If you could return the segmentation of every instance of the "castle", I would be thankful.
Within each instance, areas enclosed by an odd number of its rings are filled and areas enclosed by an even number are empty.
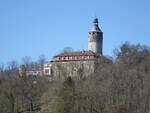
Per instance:
[[[48,62],[49,63],[44,64],[44,69],[42,70],[40,70],[44,72],[44,75],[49,75],[56,76],[60,78],[67,76],[75,76],[80,74],[82,76],[84,75],[80,73],[86,73],[86,77],[87,76],[94,72],[96,59],[102,58],[100,59],[105,59],[106,62],[110,62],[111,61],[107,58],[103,56],[103,33],[99,27],[98,22],[98,18],[95,17],[93,21],[93,25],[91,30],[88,34],[88,50],[84,51],[68,51],[61,53],[57,55],[52,58],[52,61]],[[25,69],[26,68],[22,65],[20,68],[20,73],[24,73]],[[42,72],[37,71],[36,70],[35,75]],[[30,75],[32,73],[31,71]],[[30,72],[25,72],[28,73]]]
[[[102,53],[103,45],[103,33],[99,27],[98,24],[98,20],[96,17],[93,22],[94,25],[93,26],[91,30],[88,34],[88,50],[86,51],[81,51],[71,52],[67,52],[61,53],[56,56],[54,56],[52,61],[66,61],[81,60],[85,60],[92,59],[98,56],[102,56],[103,52]]]

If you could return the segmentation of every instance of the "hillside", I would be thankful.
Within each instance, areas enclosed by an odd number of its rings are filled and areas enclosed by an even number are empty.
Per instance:
[[[1,69],[0,76],[0,113],[150,113],[150,48],[146,46],[142,45],[136,45],[125,43],[118,48],[114,50],[115,58],[112,63],[103,63],[102,59],[100,63],[97,64],[96,69],[90,76],[82,77],[82,79],[78,80],[77,77],[82,75],[82,69],[77,76],[71,77],[66,77],[65,80],[56,79],[50,80],[48,76],[24,76],[20,77],[19,75],[17,66],[11,64],[7,69],[0,68]],[[64,76],[67,73],[60,73]]]

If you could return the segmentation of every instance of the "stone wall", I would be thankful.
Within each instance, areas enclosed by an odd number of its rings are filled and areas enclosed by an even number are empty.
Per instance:
[[[96,53],[98,53],[102,55],[102,51],[103,47],[102,49],[103,45],[103,33],[101,32],[89,32],[88,37],[88,50],[90,50]]]
[[[77,79],[81,79],[83,77],[91,75],[94,71],[95,67],[95,61],[94,59],[92,60],[87,60],[71,61],[66,61],[56,62],[52,62],[52,76],[55,78],[63,79],[69,76],[74,77],[72,76],[79,78]]]

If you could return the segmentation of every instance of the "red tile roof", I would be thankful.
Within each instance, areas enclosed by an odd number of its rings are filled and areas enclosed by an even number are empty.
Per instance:
[[[99,55],[91,51],[75,51],[71,52],[67,52],[61,53],[53,57],[58,57],[71,56],[99,56]]]

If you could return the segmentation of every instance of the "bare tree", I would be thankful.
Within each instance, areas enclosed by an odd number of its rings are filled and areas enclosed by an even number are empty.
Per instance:
[[[38,60],[38,64],[40,67],[42,72],[42,76],[44,74],[43,69],[44,71],[44,64],[46,63],[46,59],[44,55],[40,55]]]
[[[31,68],[31,66],[33,62],[32,63],[32,58],[30,56],[26,56],[22,58],[22,63],[26,66],[27,70],[30,68]]]
[[[65,47],[63,50],[63,52],[73,52],[73,48],[71,47]]]

